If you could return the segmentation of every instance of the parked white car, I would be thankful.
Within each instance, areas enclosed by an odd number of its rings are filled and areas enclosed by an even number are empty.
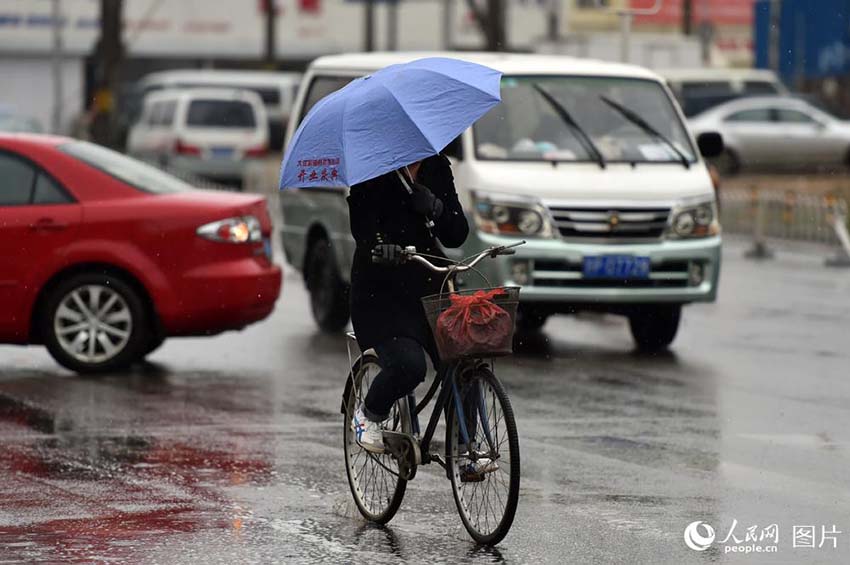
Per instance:
[[[789,91],[773,71],[761,69],[700,68],[690,69],[685,68],[658,71],[667,81],[677,98],[686,117],[691,117],[731,100],[752,96],[789,95]]]
[[[269,127],[269,146],[272,151],[281,151],[283,144],[284,134],[294,100],[301,78],[301,73],[289,72],[231,70],[185,69],[162,71],[148,74],[137,83],[136,90],[141,96],[164,89],[213,88],[232,88],[252,91],[259,95],[266,110]]]
[[[144,98],[142,113],[137,123],[131,128],[126,149],[130,155],[168,168],[174,172],[204,177],[224,182],[241,183],[247,161],[267,156],[269,136],[265,110],[259,95],[250,91],[231,89],[190,89],[157,91]]]
[[[489,246],[529,242],[510,257],[502,257],[479,267],[494,285],[522,285],[519,329],[538,330],[550,315],[589,310],[627,315],[635,342],[641,350],[665,349],[675,338],[683,304],[715,301],[720,271],[721,243],[713,184],[701,155],[716,155],[722,148],[722,140],[714,133],[694,139],[686,128],[679,108],[662,78],[644,68],[556,56],[468,53],[373,53],[322,57],[311,63],[297,98],[287,136],[291,139],[300,120],[320,99],[356,78],[390,65],[432,55],[455,57],[489,66],[502,72],[502,102],[442,152],[452,161],[456,186],[472,230],[462,250],[446,250],[453,257],[470,256]],[[280,200],[283,214],[283,246],[288,262],[304,272],[315,319],[320,327],[330,331],[342,329],[349,319],[346,292],[355,244],[350,234],[346,189],[283,189]]]
[[[788,97],[760,97],[740,99],[718,106],[691,119],[690,126],[696,135],[708,131],[717,131],[723,135],[727,150],[717,164],[723,173],[732,174],[745,170],[813,170],[823,168],[835,169],[850,166],[850,123],[838,119],[800,99]]]

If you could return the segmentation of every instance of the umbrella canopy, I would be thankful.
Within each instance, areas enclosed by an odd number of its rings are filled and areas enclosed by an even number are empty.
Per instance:
[[[280,188],[350,186],[381,175],[438,153],[491,108],[500,102],[500,72],[488,67],[456,59],[434,57],[387,67],[371,75],[354,80],[345,87],[319,101],[307,115],[292,138],[282,163]]]

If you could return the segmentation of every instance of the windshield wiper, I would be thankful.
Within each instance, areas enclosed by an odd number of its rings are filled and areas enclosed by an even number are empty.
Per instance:
[[[533,88],[547,101],[564,123],[574,130],[579,136],[579,138],[587,151],[591,154],[602,169],[606,168],[606,162],[604,157],[601,152],[587,133],[572,117],[566,109],[547,91],[539,83],[533,83]]]
[[[691,165],[691,161],[674,143],[636,113],[604,95],[600,95],[600,99],[605,103],[614,109],[629,121],[662,142],[673,150],[679,158],[685,168],[689,169]]]

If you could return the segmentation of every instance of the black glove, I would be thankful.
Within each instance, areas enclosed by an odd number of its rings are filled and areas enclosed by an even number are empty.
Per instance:
[[[444,208],[443,202],[433,194],[429,188],[419,183],[414,183],[411,198],[412,207],[414,211],[430,219],[437,219],[442,215]]]
[[[372,251],[372,262],[377,264],[396,265],[401,264],[404,258],[403,255],[403,249],[401,246],[392,244],[377,244]]]

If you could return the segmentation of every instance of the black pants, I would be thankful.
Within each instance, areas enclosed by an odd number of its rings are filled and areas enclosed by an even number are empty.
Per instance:
[[[364,413],[370,420],[381,421],[387,418],[390,413],[392,407],[395,402],[413,391],[425,378],[427,370],[425,351],[422,346],[414,339],[403,337],[389,339],[375,347],[382,370],[375,378],[370,387],[365,400]]]

